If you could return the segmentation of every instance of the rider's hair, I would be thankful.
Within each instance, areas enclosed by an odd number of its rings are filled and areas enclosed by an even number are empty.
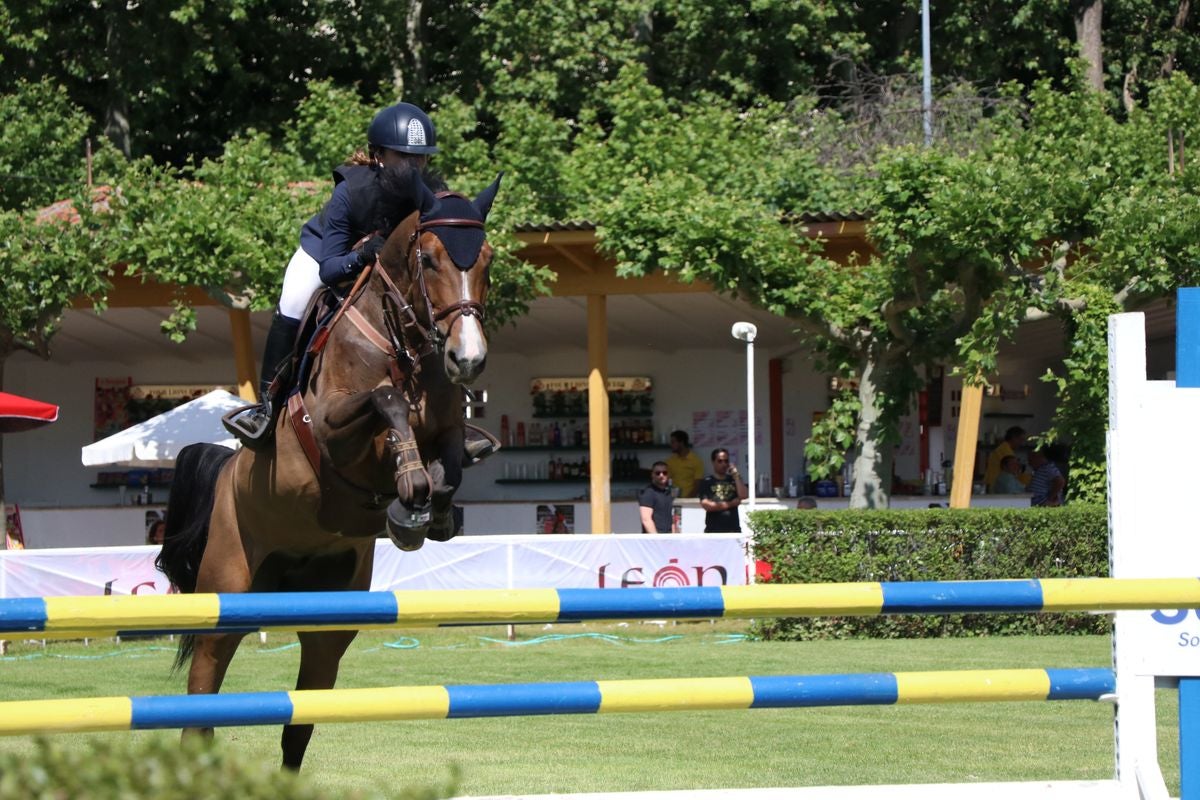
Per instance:
[[[370,146],[366,148],[360,148],[351,153],[343,163],[347,166],[367,166],[381,162],[385,148]],[[400,166],[419,168],[429,160],[427,156],[398,153],[403,162]]]

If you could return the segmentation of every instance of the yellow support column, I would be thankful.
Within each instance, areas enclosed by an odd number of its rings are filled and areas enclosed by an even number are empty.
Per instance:
[[[608,368],[607,359],[607,320],[605,295],[588,295],[587,302],[588,326],[588,359],[589,363],[588,388],[591,529],[594,534],[611,533],[610,453],[609,446],[610,427],[607,391]]]
[[[979,430],[983,387],[979,385],[965,385],[963,389],[955,451],[953,480],[950,496],[950,508],[969,508],[972,489],[975,459]]]
[[[238,395],[249,403],[258,401],[256,362],[251,334],[250,313],[247,309],[230,309],[229,314],[233,344]]]

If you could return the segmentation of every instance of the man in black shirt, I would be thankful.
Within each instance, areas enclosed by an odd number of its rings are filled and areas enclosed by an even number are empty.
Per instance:
[[[722,447],[712,451],[713,474],[702,479],[698,486],[698,495],[702,507],[707,512],[705,532],[741,532],[737,506],[748,497],[748,489],[735,466],[731,464],[728,451]]]
[[[656,461],[651,468],[651,483],[639,491],[638,496],[639,510],[643,533],[679,533],[678,528],[673,523],[673,497],[669,485],[668,467],[664,461]]]

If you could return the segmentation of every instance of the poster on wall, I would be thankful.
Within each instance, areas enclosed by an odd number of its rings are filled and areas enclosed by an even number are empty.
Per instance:
[[[692,411],[691,443],[700,456],[703,462],[707,463],[711,450],[719,447],[727,449],[734,462],[744,466],[748,440],[748,415],[744,409],[737,410],[720,409]],[[763,445],[763,419],[756,415],[755,443],[757,447]]]
[[[535,532],[545,534],[565,533],[574,534],[574,504],[541,504],[536,507],[536,525]]]
[[[21,550],[25,549],[25,543],[18,505],[14,504],[7,507],[5,514],[5,537],[6,549],[11,550]]]
[[[99,440],[122,430],[132,424],[128,417],[128,408],[132,379],[128,377],[122,378],[96,378],[94,393],[94,442]]]

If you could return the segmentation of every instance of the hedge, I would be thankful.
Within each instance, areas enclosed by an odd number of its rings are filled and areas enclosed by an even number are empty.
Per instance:
[[[1107,513],[1104,506],[1072,505],[1060,508],[873,511],[761,511],[750,514],[756,558],[770,564],[772,583],[989,580],[993,579],[1096,577],[1108,575]],[[1097,634],[1111,631],[1109,616],[1080,613],[1048,614],[1003,614],[907,615],[859,617],[783,618],[756,622],[755,631],[764,638],[788,640],[849,637],[901,638],[1027,634]]]
[[[374,793],[331,791],[315,787],[305,776],[279,769],[278,762],[260,763],[234,750],[232,745],[197,736],[149,738],[134,733],[91,738],[85,747],[59,739],[37,738],[34,753],[0,753],[0,800],[128,800],[132,798],[152,798],[156,800],[336,800],[436,800],[456,794],[456,775],[446,786],[381,788]]]

